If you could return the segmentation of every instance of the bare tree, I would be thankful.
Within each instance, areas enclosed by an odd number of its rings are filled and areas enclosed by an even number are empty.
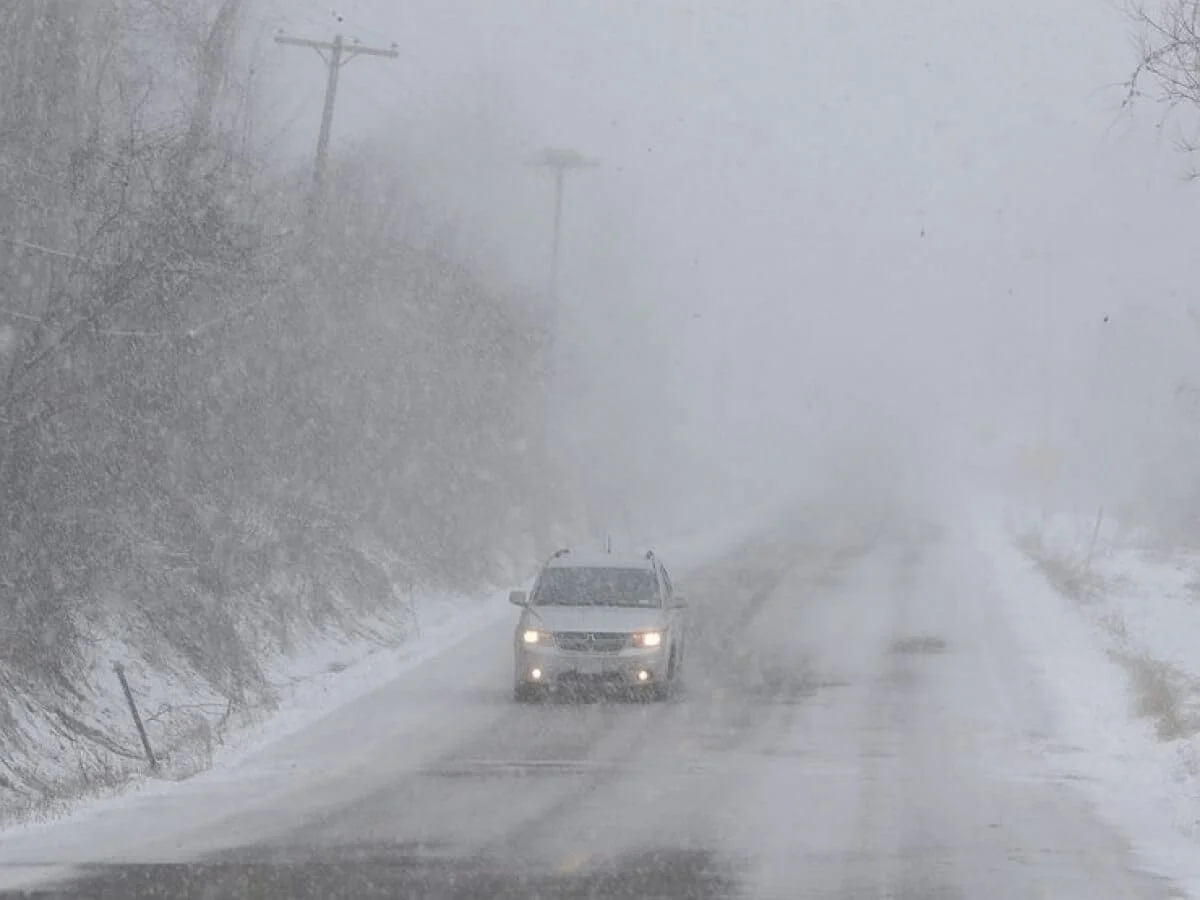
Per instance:
[[[10,767],[13,734],[5,698],[80,696],[72,684],[89,632],[116,607],[129,633],[201,675],[233,704],[264,691],[260,656],[272,641],[282,653],[302,628],[349,627],[355,616],[397,603],[390,566],[431,586],[467,588],[494,576],[498,552],[519,542],[552,494],[523,442],[538,405],[542,332],[526,301],[495,291],[454,242],[428,238],[455,230],[416,203],[388,148],[342,150],[331,160],[329,208],[315,249],[291,238],[301,221],[308,173],[268,159],[249,139],[254,107],[236,73],[247,71],[244,0],[0,0],[0,695],[0,779],[28,780]]]
[[[1164,106],[1168,115],[1182,108],[1192,111],[1200,109],[1200,0],[1151,0],[1130,6],[1130,14],[1136,25],[1138,46],[1138,61],[1126,84],[1126,108],[1131,108],[1138,100],[1147,99]],[[1181,149],[1190,154],[1200,147],[1200,142],[1194,137],[1185,137],[1179,141]],[[1194,132],[1197,125],[1191,124],[1188,128]],[[1197,177],[1198,173],[1193,171],[1190,177]]]

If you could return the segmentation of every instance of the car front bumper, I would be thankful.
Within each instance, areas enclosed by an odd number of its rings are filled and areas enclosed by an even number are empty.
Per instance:
[[[520,646],[516,652],[515,680],[518,685],[543,685],[548,687],[589,684],[632,687],[659,683],[667,680],[668,658],[665,648],[641,649],[628,648],[616,653],[597,653],[567,652],[551,647],[534,647]]]

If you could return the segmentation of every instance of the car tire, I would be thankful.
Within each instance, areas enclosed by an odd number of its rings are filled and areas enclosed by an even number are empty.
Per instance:
[[[541,691],[537,686],[528,684],[518,684],[514,686],[513,695],[515,702],[527,704],[536,702],[541,699]]]
[[[677,673],[676,656],[673,650],[663,680],[654,684],[650,688],[651,698],[657,702],[664,702],[670,698],[675,685]]]

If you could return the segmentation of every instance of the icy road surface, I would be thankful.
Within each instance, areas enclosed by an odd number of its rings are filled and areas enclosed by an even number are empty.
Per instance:
[[[693,898],[746,897],[935,900],[1162,898],[1180,896],[1165,881],[1143,873],[1124,839],[1097,819],[1076,784],[1050,775],[1055,735],[1028,662],[1013,638],[969,540],[949,532],[870,537],[830,544],[805,531],[757,540],[678,579],[692,609],[693,629],[684,690],[668,704],[583,703],[518,706],[511,701],[511,636],[515,612],[422,663],[406,677],[259,753],[237,768],[112,812],[108,821],[21,835],[0,844],[0,885],[51,877],[57,881],[0,896],[150,898]]]

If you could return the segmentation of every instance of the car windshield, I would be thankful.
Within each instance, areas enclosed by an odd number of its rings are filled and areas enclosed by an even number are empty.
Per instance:
[[[659,605],[657,581],[653,572],[635,569],[598,568],[558,568],[545,570],[535,592],[532,603],[539,606],[587,606],[654,607]]]

